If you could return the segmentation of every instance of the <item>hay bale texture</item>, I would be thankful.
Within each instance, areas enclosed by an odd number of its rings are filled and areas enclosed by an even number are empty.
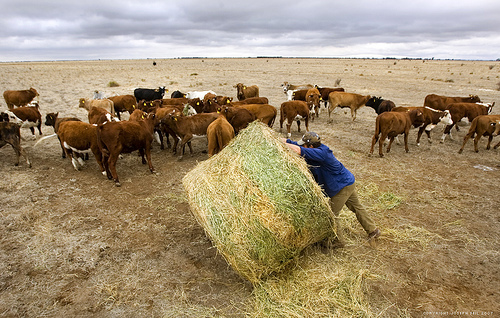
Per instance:
[[[183,184],[187,192],[191,210],[218,250],[238,273],[254,283],[274,272],[280,271],[295,258],[307,246],[334,234],[329,202],[313,178],[304,160],[295,154],[282,143],[276,133],[266,126],[256,121],[240,132],[238,136],[218,154],[200,163],[183,178]]]

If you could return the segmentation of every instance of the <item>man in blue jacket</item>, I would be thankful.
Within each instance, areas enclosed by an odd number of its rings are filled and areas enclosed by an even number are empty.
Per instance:
[[[339,220],[338,216],[344,204],[355,214],[359,222],[367,233],[370,240],[376,238],[380,235],[380,231],[368,214],[366,210],[359,200],[355,187],[355,177],[349,170],[344,167],[342,163],[335,158],[330,148],[321,143],[320,136],[313,132],[307,132],[297,143],[287,138],[286,142],[287,146],[305,159],[316,181],[330,198],[330,204],[337,222],[337,233]],[[341,235],[338,233],[341,244],[343,240]]]

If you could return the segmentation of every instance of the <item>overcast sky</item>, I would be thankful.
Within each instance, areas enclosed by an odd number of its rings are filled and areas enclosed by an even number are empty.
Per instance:
[[[179,57],[244,57],[267,56],[302,57],[366,57],[371,58],[394,57],[495,60],[500,57],[500,0],[420,0],[404,1],[348,0],[342,1],[296,0],[276,1],[270,0],[222,1],[200,0],[129,1],[125,0],[62,0],[0,0],[0,61],[172,58]]]

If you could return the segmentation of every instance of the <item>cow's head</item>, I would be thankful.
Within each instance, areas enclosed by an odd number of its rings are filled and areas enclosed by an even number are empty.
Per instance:
[[[478,95],[471,95],[473,94],[469,95],[469,99],[471,103],[480,102],[481,102],[481,101]]]
[[[283,90],[285,94],[286,94],[289,89],[290,85],[288,82],[283,82],[285,83],[281,84],[281,87],[283,87]]]
[[[383,100],[382,97],[380,97],[372,96],[366,103],[365,105],[370,107],[376,110],[377,110],[380,105],[380,104]]]
[[[54,126],[57,118],[58,116],[58,112],[56,113],[48,113],[46,116],[46,120],[45,125],[48,126]]]
[[[7,110],[4,112],[7,116],[3,115],[1,116],[6,119],[8,118],[8,120],[6,120],[6,121],[18,124],[20,125],[23,124],[23,121],[12,112],[8,110]]]
[[[244,99],[244,91],[246,88],[243,83],[239,83],[234,86],[237,90],[237,97],[239,100]]]

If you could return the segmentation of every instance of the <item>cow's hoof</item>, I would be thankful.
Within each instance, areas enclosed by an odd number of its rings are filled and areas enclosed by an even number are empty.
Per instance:
[[[116,187],[121,187],[121,183],[116,181],[115,184]]]

